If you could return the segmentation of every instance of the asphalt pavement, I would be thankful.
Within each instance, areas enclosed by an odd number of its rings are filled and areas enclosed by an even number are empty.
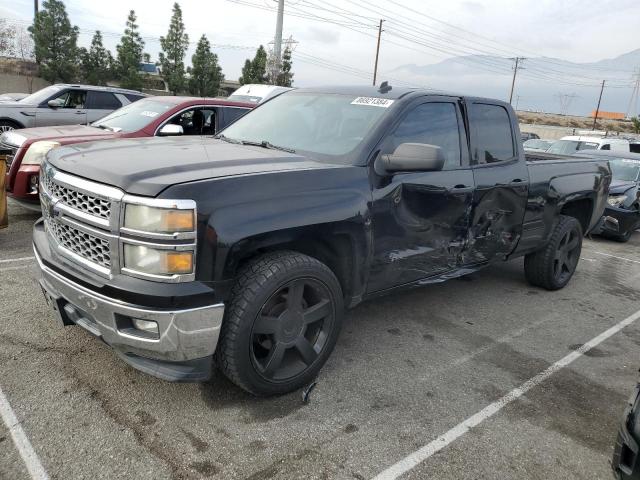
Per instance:
[[[302,402],[300,392],[273,399],[254,399],[219,375],[206,384],[171,384],[139,373],[117,359],[109,348],[78,327],[59,328],[48,310],[36,281],[29,230],[37,217],[12,204],[9,228],[0,232],[0,393],[19,423],[11,426],[0,420],[0,479],[32,479],[36,464],[52,479],[141,479],[370,479],[394,465],[406,466],[414,454],[443,435],[448,439],[432,454],[404,469],[403,479],[609,479],[614,440],[624,407],[639,375],[640,320],[631,323],[505,404],[505,396],[599,335],[640,310],[640,232],[625,245],[596,237],[585,241],[579,268],[567,288],[553,293],[527,285],[519,259],[459,279],[370,301],[348,313],[339,342],[307,404]],[[470,418],[481,420],[468,431],[458,427]],[[502,406],[485,419],[482,413],[497,401]],[[26,443],[15,440],[22,431]]]

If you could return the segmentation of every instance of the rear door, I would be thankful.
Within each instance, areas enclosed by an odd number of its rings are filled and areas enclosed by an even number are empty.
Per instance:
[[[512,252],[521,235],[528,194],[529,176],[526,162],[517,145],[517,125],[505,105],[478,102],[469,103],[469,127],[471,135],[471,158],[475,188],[469,247],[464,259],[466,264],[481,263],[498,259]]]
[[[42,126],[69,125],[78,124],[87,124],[87,118],[86,100],[87,94],[86,90],[76,89],[69,89],[58,93],[46,101],[37,108],[35,126]],[[48,102],[54,99],[59,106],[53,107],[49,107]]]
[[[446,159],[444,167],[441,171],[398,173],[392,176],[379,178],[374,182],[373,191],[372,218],[374,251],[368,287],[369,292],[382,290],[437,275],[457,268],[468,231],[473,193],[473,174],[468,162],[468,148],[458,99],[447,97],[436,97],[431,101],[421,100],[408,107],[395,126],[381,144],[380,154],[392,153],[401,143],[425,143],[441,147]]]
[[[89,90],[87,94],[87,121],[91,123],[100,119],[122,106],[122,104],[113,93],[106,91]]]

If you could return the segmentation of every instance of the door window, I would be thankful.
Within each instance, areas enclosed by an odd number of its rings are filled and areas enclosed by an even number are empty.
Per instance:
[[[481,104],[473,104],[470,114],[470,120],[471,126],[475,134],[474,143],[475,145],[472,151],[472,155],[474,163],[479,164],[485,164],[511,160],[516,156],[510,119],[507,110],[503,107],[497,105]]]
[[[196,108],[185,111],[171,118],[167,123],[182,126],[185,135],[211,135],[215,134],[215,112],[213,107],[211,108]]]
[[[89,109],[97,109],[114,110],[119,108],[122,106],[119,100],[115,96],[115,95],[109,92],[97,91],[89,91],[88,96],[88,102],[87,104]]]
[[[84,109],[86,104],[86,100],[87,92],[82,90],[69,90],[58,96],[54,98],[59,105],[58,109],[59,108],[80,109]]]
[[[455,103],[427,103],[419,105],[410,111],[404,118],[390,137],[386,150],[391,154],[401,143],[418,143],[434,145],[441,148],[445,157],[445,164],[443,169],[453,169],[460,166],[461,160],[460,137],[457,113]]]

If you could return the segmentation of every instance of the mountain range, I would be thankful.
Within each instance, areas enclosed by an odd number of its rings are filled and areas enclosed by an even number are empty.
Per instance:
[[[550,57],[527,58],[520,61],[512,103],[519,109],[577,115],[588,115],[596,108],[602,80],[606,78],[600,110],[628,113],[629,108],[632,115],[638,115],[637,105],[629,106],[635,81],[634,72],[640,75],[640,48],[613,58],[587,63],[577,63]],[[508,100],[512,80],[514,61],[508,58],[485,55],[470,55],[450,58],[434,64],[424,65],[408,64],[402,65],[391,71],[389,75],[398,76],[411,83],[436,89]]]

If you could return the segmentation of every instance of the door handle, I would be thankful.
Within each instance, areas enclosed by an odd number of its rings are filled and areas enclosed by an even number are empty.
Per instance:
[[[460,184],[456,185],[450,189],[450,192],[455,194],[472,192],[475,188],[472,186],[468,186],[463,184]]]
[[[523,184],[523,180],[518,178],[513,180],[508,184],[511,186],[519,186]]]
[[[75,114],[78,115],[82,115],[86,113],[81,111],[80,111],[76,111]]]

